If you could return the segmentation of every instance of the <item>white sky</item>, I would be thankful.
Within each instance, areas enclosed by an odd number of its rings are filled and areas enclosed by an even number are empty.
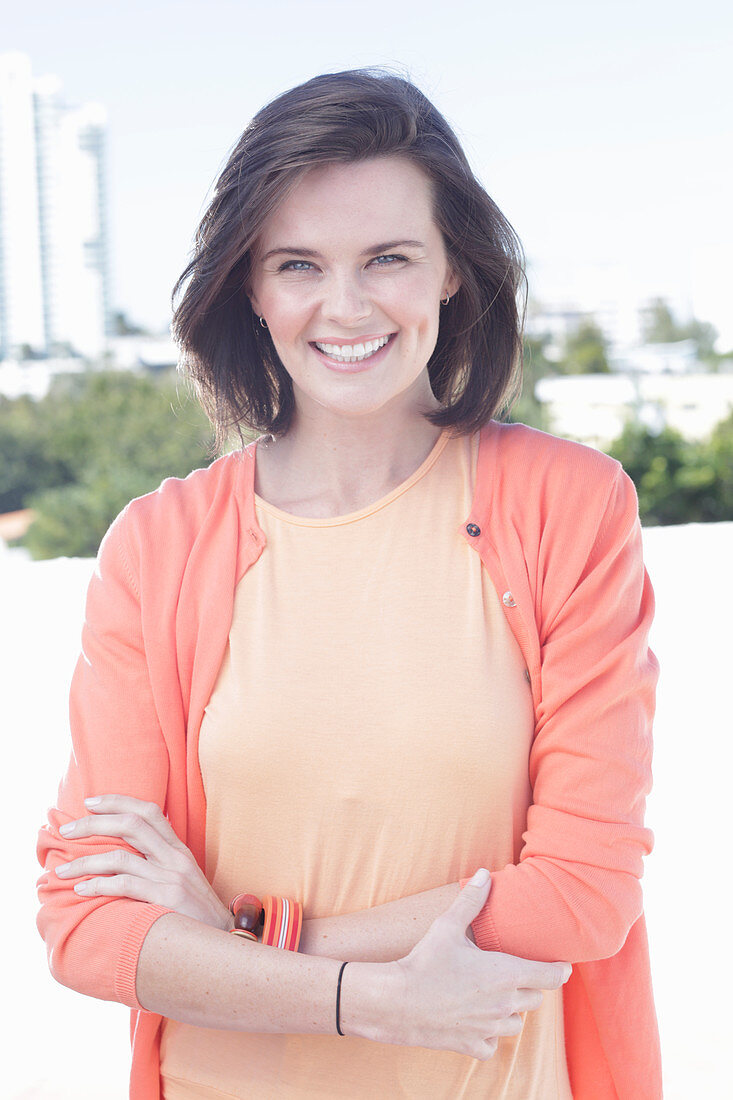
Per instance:
[[[58,74],[69,101],[101,101],[109,111],[111,219],[115,303],[133,318],[155,327],[168,323],[170,289],[183,265],[207,190],[248,119],[268,98],[320,72],[371,64],[395,64],[407,70],[456,127],[483,182],[518,230],[531,262],[530,285],[536,299],[577,298],[586,308],[614,299],[624,304],[662,294],[720,328],[724,345],[733,347],[733,220],[730,197],[733,193],[733,6],[724,0],[608,2],[473,0],[271,1],[267,4],[226,0],[131,0],[126,5],[38,0],[32,4],[15,4],[3,14],[0,50],[18,49],[30,54],[35,75]]]

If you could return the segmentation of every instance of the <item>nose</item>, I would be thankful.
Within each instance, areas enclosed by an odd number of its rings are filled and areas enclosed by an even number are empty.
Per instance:
[[[346,328],[358,325],[371,315],[372,305],[357,274],[345,273],[333,274],[325,283],[322,310],[325,319]]]

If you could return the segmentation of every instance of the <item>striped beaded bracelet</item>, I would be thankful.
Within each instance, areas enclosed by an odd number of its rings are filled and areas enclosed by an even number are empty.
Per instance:
[[[300,903],[291,899],[274,896],[265,895],[262,900],[264,914],[263,921],[262,944],[297,952],[301,935],[303,915],[303,909]]]
[[[252,894],[240,894],[233,899],[229,907],[234,917],[234,927],[232,932],[250,940],[258,940],[257,929],[262,926],[261,942],[266,945],[297,952],[301,935],[303,916],[303,909],[300,903],[291,899],[268,895],[263,896],[262,902]]]

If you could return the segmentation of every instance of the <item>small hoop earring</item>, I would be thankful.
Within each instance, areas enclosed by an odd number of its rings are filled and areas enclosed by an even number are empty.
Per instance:
[[[259,316],[259,321],[260,325],[263,329],[267,329],[269,327],[268,326],[263,316]]]
[[[449,304],[450,300],[450,295],[446,292],[444,298],[441,298],[441,303],[443,306],[447,306]]]

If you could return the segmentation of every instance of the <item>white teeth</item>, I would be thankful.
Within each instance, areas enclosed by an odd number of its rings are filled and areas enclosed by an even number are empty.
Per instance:
[[[390,336],[384,336],[376,339],[353,345],[337,345],[315,342],[316,346],[325,354],[337,361],[350,363],[363,360],[373,354],[389,341]]]

